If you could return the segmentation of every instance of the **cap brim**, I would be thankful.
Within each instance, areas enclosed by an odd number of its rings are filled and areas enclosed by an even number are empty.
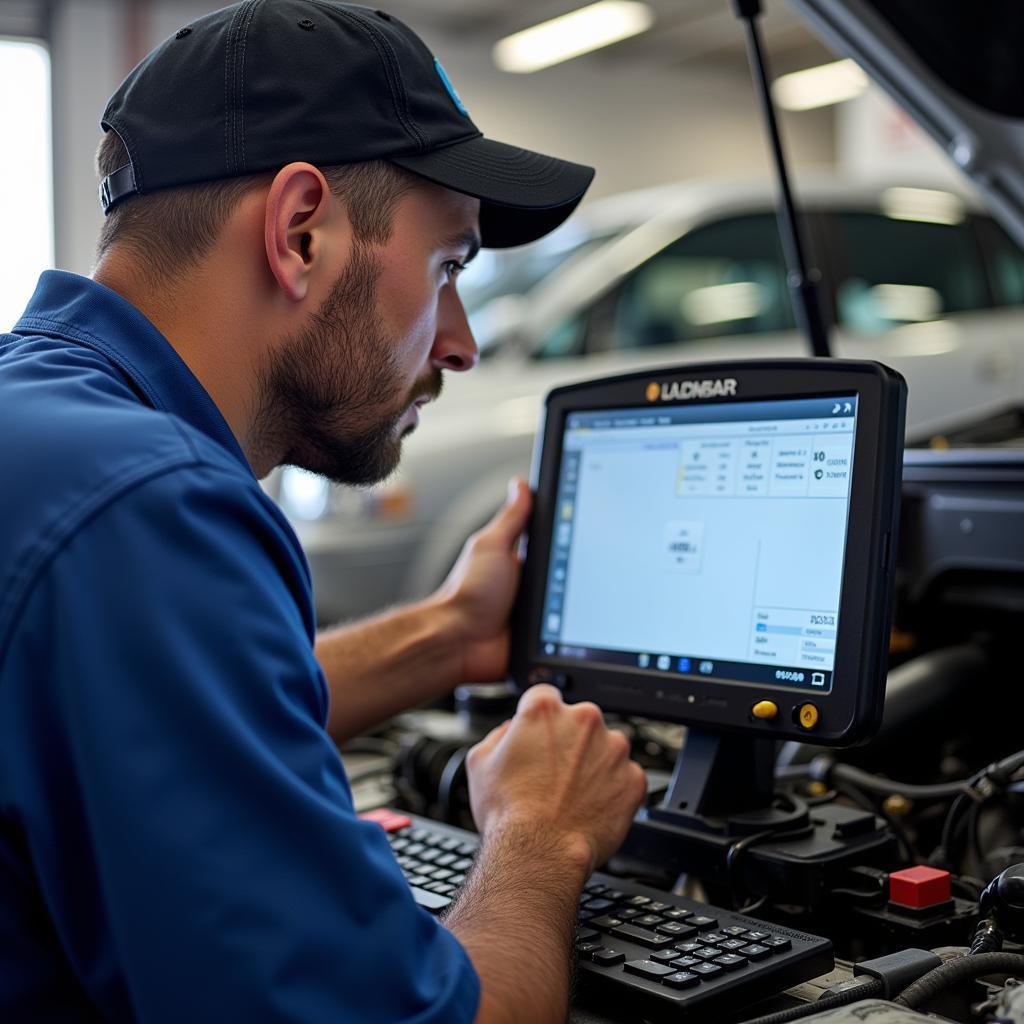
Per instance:
[[[480,226],[483,247],[506,248],[534,241],[560,225],[578,205],[595,175],[592,168],[477,136],[425,154],[388,158],[391,162],[433,182],[481,200]]]

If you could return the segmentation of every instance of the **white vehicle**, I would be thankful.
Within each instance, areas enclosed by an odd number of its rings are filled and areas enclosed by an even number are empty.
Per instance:
[[[311,564],[319,618],[325,622],[356,616],[429,592],[442,580],[468,535],[485,522],[502,500],[511,474],[527,475],[543,395],[558,384],[642,368],[714,359],[807,354],[807,343],[794,324],[770,183],[763,185],[687,184],[605,199],[535,246],[496,256],[493,276],[467,280],[466,301],[485,358],[471,374],[449,374],[442,398],[425,410],[419,430],[407,440],[399,474],[382,486],[364,491],[338,488],[292,468],[281,474],[278,497],[300,535]],[[880,360],[904,373],[909,383],[908,438],[1017,401],[1024,395],[1024,254],[976,204],[947,190],[904,186],[866,189],[835,181],[801,185],[800,196],[817,264],[823,272],[822,292],[835,355]]]

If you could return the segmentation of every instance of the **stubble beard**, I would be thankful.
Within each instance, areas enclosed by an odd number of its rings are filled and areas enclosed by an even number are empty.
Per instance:
[[[395,356],[397,346],[388,335],[377,307],[377,283],[381,268],[369,247],[360,245],[321,306],[302,330],[283,343],[260,375],[261,406],[253,429],[254,447],[273,452],[272,461],[279,464],[291,464],[348,485],[371,485],[389,477],[400,461],[402,439],[412,428],[398,435],[399,422],[417,396],[437,397],[441,388],[441,372],[435,369],[426,381],[418,381],[411,393],[404,393]]]

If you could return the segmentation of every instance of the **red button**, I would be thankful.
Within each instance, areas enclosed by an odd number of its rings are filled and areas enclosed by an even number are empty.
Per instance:
[[[890,901],[898,905],[919,909],[931,907],[948,901],[951,897],[951,882],[949,872],[924,866],[918,866],[891,873],[889,877]]]
[[[387,833],[398,831],[412,824],[411,819],[397,812],[385,808],[381,808],[359,814],[359,819],[373,821],[382,826]]]

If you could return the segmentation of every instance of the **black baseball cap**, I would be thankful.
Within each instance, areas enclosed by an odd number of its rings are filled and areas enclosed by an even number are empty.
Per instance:
[[[244,0],[193,21],[150,53],[127,77],[111,98],[101,119],[102,130],[117,132],[131,161],[103,180],[99,192],[105,214],[125,197],[171,187],[271,171],[299,159],[322,167],[383,159],[445,187],[481,199],[481,239],[487,247],[509,247],[535,240],[561,224],[577,206],[593,177],[594,169],[488,139],[477,129],[440,63],[411,29],[386,12],[331,0]]]

